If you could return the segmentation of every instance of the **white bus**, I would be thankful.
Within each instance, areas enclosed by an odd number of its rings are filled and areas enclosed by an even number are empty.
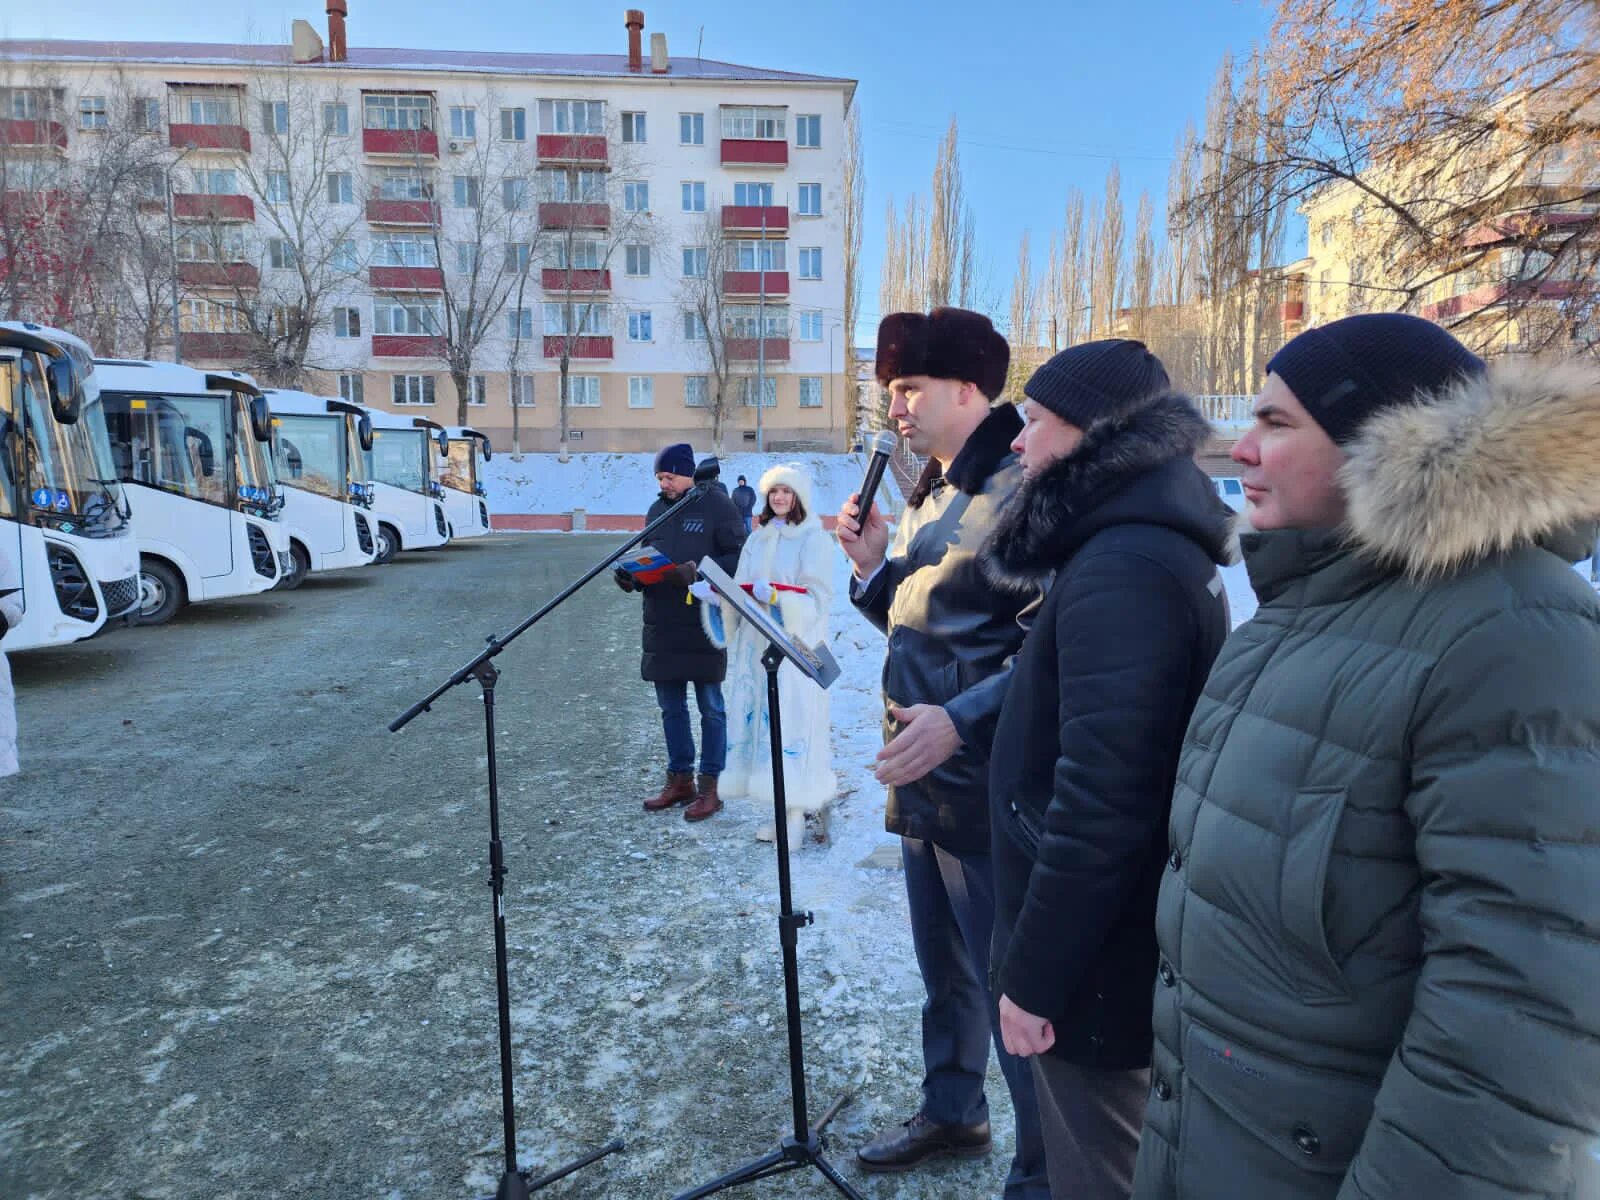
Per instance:
[[[309,571],[329,571],[373,563],[377,550],[371,515],[372,488],[365,478],[365,458],[372,445],[372,420],[360,407],[335,398],[281,389],[265,392],[271,411],[273,457],[286,504],[279,516],[288,536],[292,567],[280,585],[287,590],[298,586]]]
[[[0,555],[13,560],[8,575],[18,586],[22,619],[0,639],[0,648],[10,651],[64,644],[92,635],[108,621],[134,609],[138,601],[138,556],[126,498],[116,476],[91,348],[72,335],[32,323],[0,322]]]
[[[290,566],[287,535],[275,516],[282,505],[269,450],[271,431],[267,402],[248,375],[203,371],[178,364],[137,360],[101,359],[96,365],[119,477],[130,498],[139,552],[140,600],[134,624],[155,625],[171,620],[185,604],[260,593],[274,587]]]
[[[486,491],[481,480],[481,464],[490,460],[492,453],[489,436],[471,427],[450,425],[446,430],[449,440],[447,453],[441,456],[439,466],[447,519],[452,539],[482,536],[490,532],[490,516],[486,501]]]
[[[399,552],[439,547],[449,542],[449,528],[443,502],[443,491],[435,472],[436,456],[446,453],[448,439],[443,427],[424,418],[404,416],[366,408],[373,424],[373,446],[367,456],[366,478],[374,487],[373,514],[377,524],[378,563],[387,563]]]

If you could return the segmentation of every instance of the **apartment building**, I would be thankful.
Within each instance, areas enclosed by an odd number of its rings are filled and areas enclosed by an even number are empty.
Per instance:
[[[515,424],[524,450],[557,449],[565,362],[569,443],[574,450],[643,450],[680,438],[709,448],[718,394],[725,398],[723,446],[749,446],[759,423],[765,444],[843,448],[857,385],[845,372],[842,145],[854,81],[673,55],[659,31],[645,50],[643,12],[627,10],[613,55],[370,49],[349,45],[345,0],[329,0],[327,38],[298,20],[289,46],[0,40],[0,165],[8,194],[51,185],[52,171],[82,163],[87,174],[115,139],[142,138],[135,206],[144,231],[171,235],[178,353],[191,366],[250,368],[270,377],[279,361],[307,364],[314,388],[387,409],[455,421],[458,375],[465,375],[470,421],[505,446]],[[165,353],[173,349],[169,317],[151,311]]]

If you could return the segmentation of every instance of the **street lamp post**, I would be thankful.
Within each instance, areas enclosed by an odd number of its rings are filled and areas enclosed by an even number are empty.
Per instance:
[[[182,364],[179,286],[179,269],[177,251],[175,216],[175,199],[172,172],[195,147],[191,141],[164,170],[165,183],[166,213],[169,237],[169,252],[171,256],[171,318],[174,362]]]

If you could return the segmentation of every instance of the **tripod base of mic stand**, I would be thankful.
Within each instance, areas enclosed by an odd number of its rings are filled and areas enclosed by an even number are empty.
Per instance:
[[[610,1154],[624,1149],[624,1143],[620,1140],[613,1141],[560,1168],[535,1178],[529,1178],[531,1171],[523,1170],[503,1174],[493,1200],[525,1200],[530,1194],[555,1182]]]
[[[677,1196],[673,1200],[696,1200],[730,1188],[806,1167],[814,1167],[843,1195],[853,1200],[865,1200],[823,1155],[823,1131],[851,1097],[847,1094],[838,1098],[820,1120],[804,1142],[793,1136],[784,1138],[778,1149],[748,1162],[717,1178]]]

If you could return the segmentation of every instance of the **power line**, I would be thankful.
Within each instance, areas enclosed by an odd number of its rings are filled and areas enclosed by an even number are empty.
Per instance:
[[[1021,153],[1068,158],[1084,158],[1105,161],[1133,161],[1172,162],[1174,155],[1154,155],[1132,151],[1114,153],[1086,150],[1073,150],[1044,146],[1022,146],[965,137],[958,130],[957,147],[975,147]],[[891,128],[892,123],[875,121],[865,123],[869,129],[876,129],[892,137],[911,137],[939,142],[943,141],[944,135],[918,131],[914,128]]]

